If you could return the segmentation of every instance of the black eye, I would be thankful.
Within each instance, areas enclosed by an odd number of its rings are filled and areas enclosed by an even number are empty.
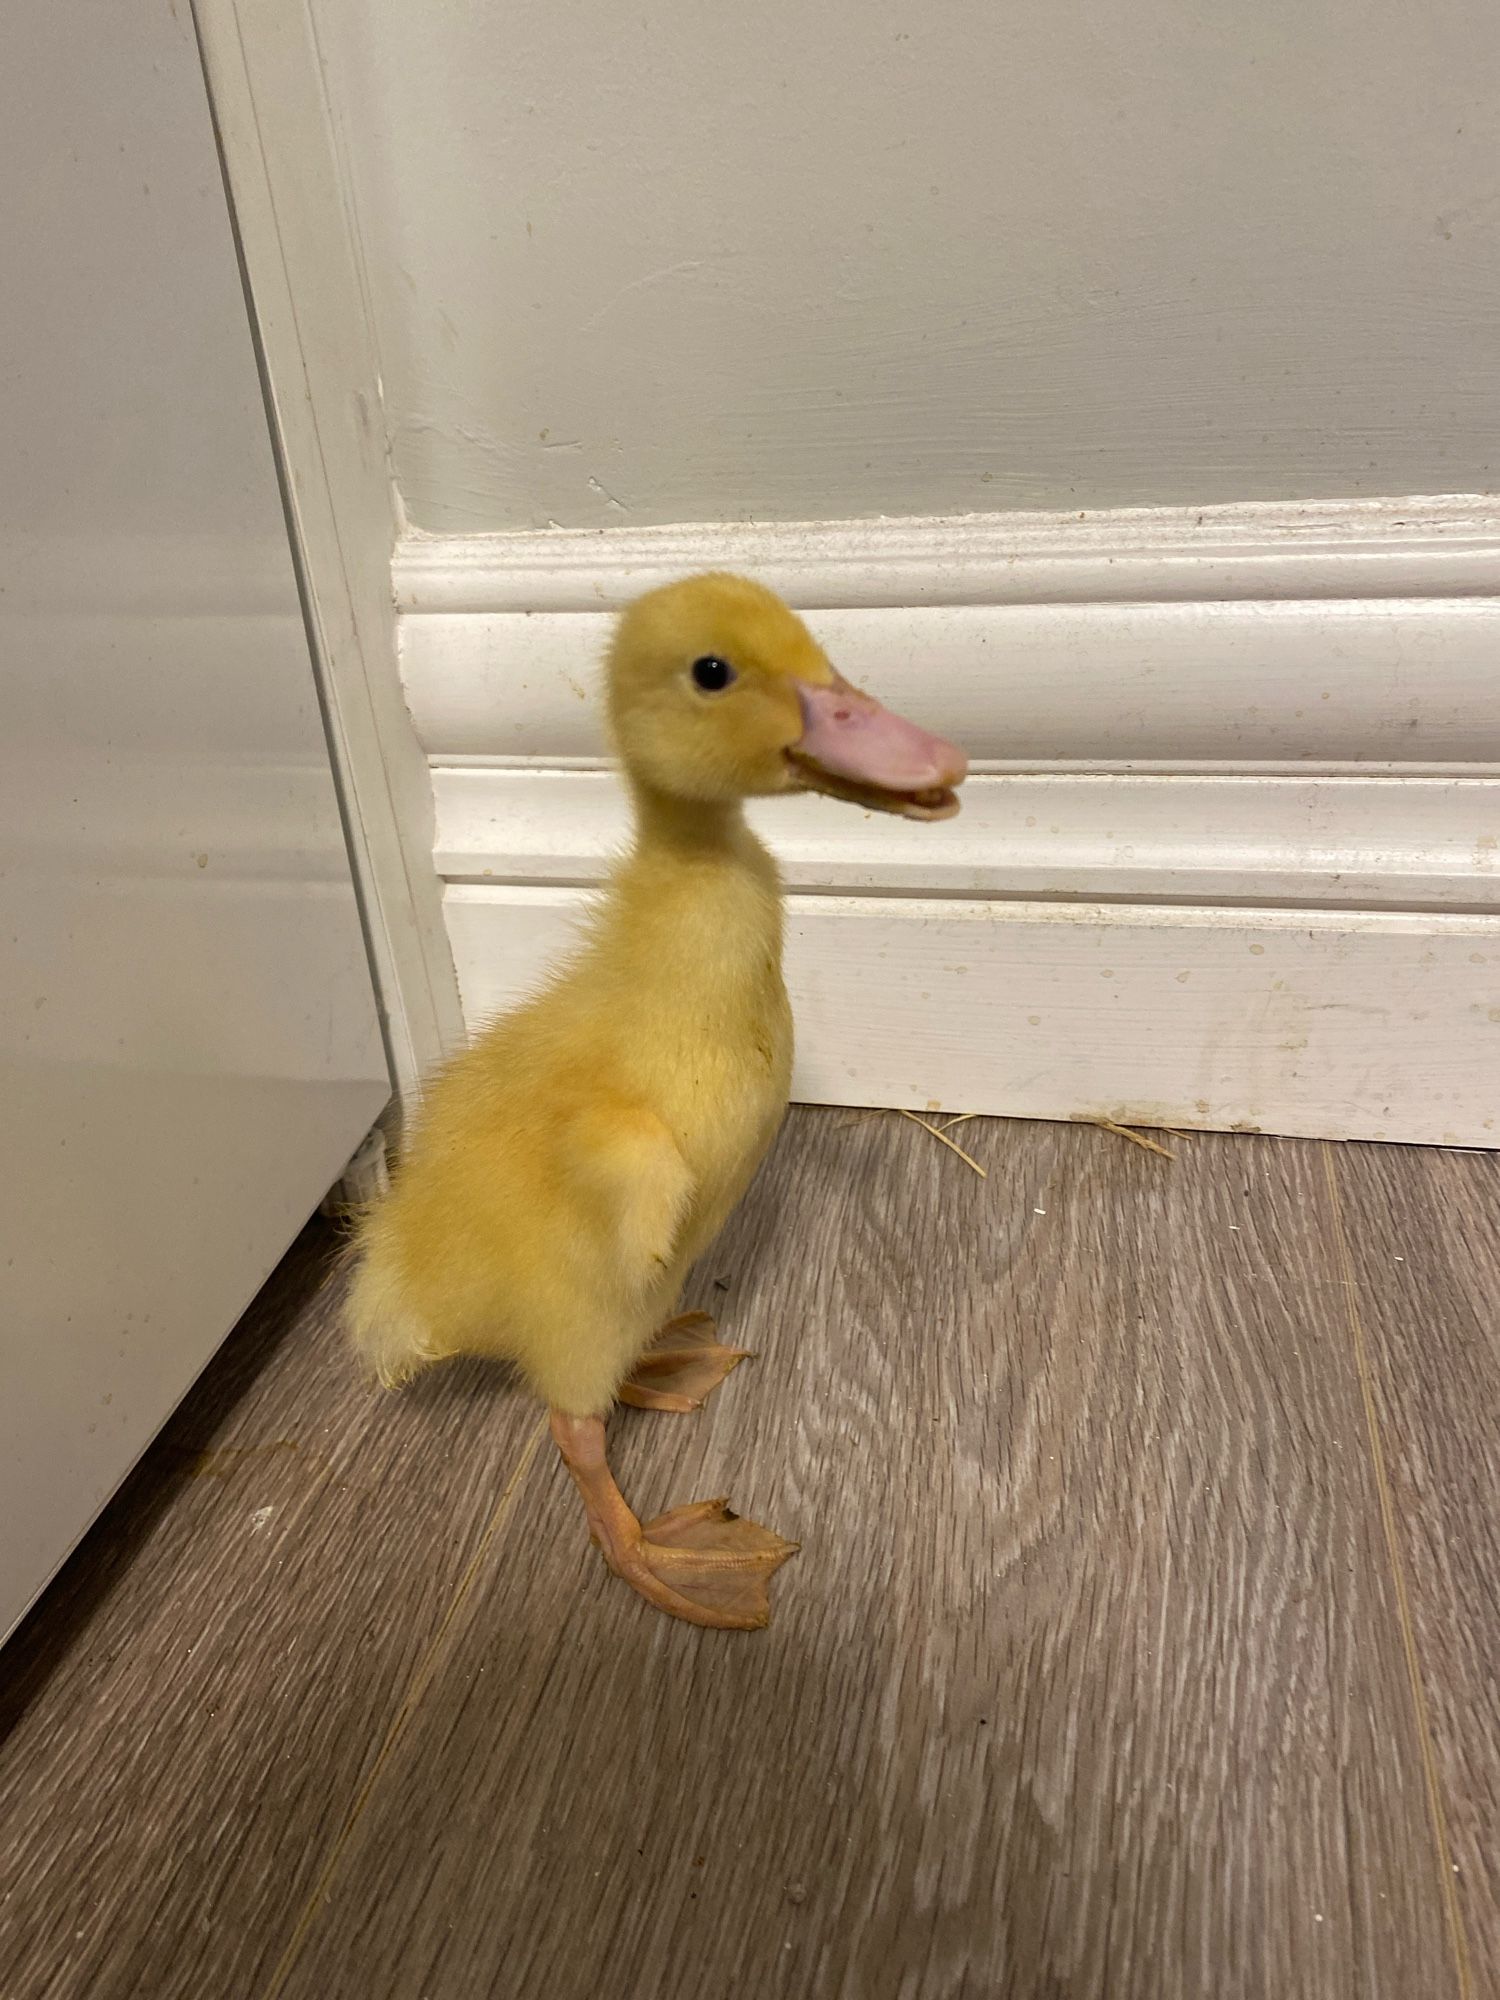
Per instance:
[[[736,679],[735,669],[725,660],[717,656],[704,656],[694,662],[691,671],[693,681],[698,688],[706,692],[720,692]]]

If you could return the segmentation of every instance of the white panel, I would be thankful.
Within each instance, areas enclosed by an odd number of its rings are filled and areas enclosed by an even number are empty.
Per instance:
[[[787,968],[799,1033],[794,1094],[803,1101],[897,1105],[1059,1118],[1105,1115],[1123,1121],[1492,1147],[1500,1114],[1500,916],[1370,914],[791,896]],[[577,889],[453,887],[448,892],[449,919],[469,1020],[477,1025],[530,989],[568,943],[585,899]]]
[[[1254,762],[1454,764],[1500,763],[1500,601],[1462,599],[947,605],[809,611],[807,620],[847,676],[963,745],[973,758],[1023,765]],[[410,614],[401,621],[402,662],[412,714],[430,757],[509,756],[567,759],[601,754],[600,665],[611,622],[605,613]]]
[[[963,811],[953,820],[929,826],[814,797],[752,802],[751,820],[776,853],[789,888],[901,894],[1325,904],[1346,907],[1494,906],[1500,886],[1500,779],[1167,777],[1049,774],[974,778],[965,786]],[[438,809],[437,867],[448,881],[593,882],[629,839],[629,806],[617,776],[607,771],[438,767],[434,772]]]
[[[0,1087],[7,1157],[0,1379],[0,1634],[41,1586],[233,1324],[388,1100],[389,1083],[191,16],[167,0],[121,9],[16,0],[0,85],[1,427],[8,455],[0,505],[0,924],[8,955],[0,1003]]]

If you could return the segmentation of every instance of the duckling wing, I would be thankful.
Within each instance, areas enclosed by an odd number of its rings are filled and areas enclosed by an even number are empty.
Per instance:
[[[570,1121],[564,1142],[564,1157],[578,1194],[605,1226],[619,1261],[617,1275],[628,1291],[642,1293],[659,1280],[669,1263],[693,1194],[692,1175],[665,1123],[649,1108],[624,1101],[604,1100],[579,1109]]]

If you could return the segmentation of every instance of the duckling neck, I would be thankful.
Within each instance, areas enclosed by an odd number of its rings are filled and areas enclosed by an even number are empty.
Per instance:
[[[638,782],[632,783],[635,805],[635,842],[617,881],[618,897],[629,907],[630,924],[637,937],[659,930],[669,934],[684,925],[697,927],[730,978],[736,975],[735,939],[757,961],[767,953],[779,964],[781,933],[781,885],[775,861],[747,824],[741,803],[693,801],[666,795]]]
[[[615,1027],[675,1130],[757,1159],[786,1102],[791,1066],[791,1021],[782,975],[783,914],[779,874],[774,860],[746,823],[741,805],[671,799],[635,784],[636,839],[603,904],[599,949],[616,976],[606,982]]]
[[[670,796],[636,780],[631,782],[635,812],[635,850],[637,857],[698,863],[709,861],[757,863],[765,851],[747,827],[741,802],[697,801]]]

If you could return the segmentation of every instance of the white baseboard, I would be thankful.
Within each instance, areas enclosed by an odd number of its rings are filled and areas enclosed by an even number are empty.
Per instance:
[[[981,768],[1200,771],[1212,766],[1361,771],[1383,764],[1410,770],[1458,770],[1500,764],[1500,599],[1482,598],[908,606],[806,611],[808,623],[848,678],[962,744]],[[438,761],[502,757],[561,763],[603,756],[598,672],[612,613],[475,613],[405,614],[400,621],[403,674],[418,735]]]
[[[669,526],[458,537],[407,533],[398,549],[393,572],[398,608],[428,613],[581,612],[613,609],[640,592],[694,571],[725,567],[752,573],[798,607],[836,608],[1202,600],[1500,595],[1500,497],[1495,494],[1298,503],[851,521]]]
[[[1107,1116],[1120,1122],[1490,1147],[1497,1145],[1500,919],[1474,916],[792,895],[788,897],[787,975],[797,1019],[798,1053],[794,1093],[802,1101],[971,1110],[1050,1118]],[[587,893],[571,887],[452,886],[446,898],[461,986],[476,1025],[530,991],[575,934]]]
[[[959,820],[931,828],[805,799],[755,809],[792,888],[789,971],[799,1023],[799,1097],[1064,1116],[1125,1112],[1170,1123],[1500,1145],[1500,517],[1491,501],[1456,499],[1099,516],[641,530],[403,541],[394,566],[407,700],[434,772],[437,865],[470,1023],[531,985],[626,830],[620,792],[602,762],[597,670],[613,607],[641,588],[696,568],[734,566],[759,574],[798,604],[848,675],[966,745],[978,764]]]
[[[812,796],[752,804],[751,821],[777,853],[788,888],[807,893],[1254,905],[1325,908],[1483,911],[1500,906],[1500,772],[1491,778],[1244,776],[1174,777],[1071,773],[978,776],[968,781],[960,817],[934,826],[878,815]],[[629,838],[628,802],[612,771],[442,765],[435,769],[437,868],[447,883],[594,883]]]

